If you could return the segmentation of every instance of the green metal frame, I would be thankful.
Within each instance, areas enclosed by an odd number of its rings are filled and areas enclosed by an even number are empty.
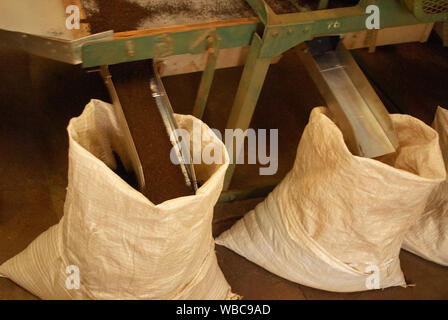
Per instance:
[[[246,0],[257,14],[265,26],[261,36],[254,37],[251,50],[252,54],[248,58],[227,125],[227,128],[247,130],[250,124],[266,73],[269,66],[266,61],[316,36],[335,35],[366,30],[365,22],[368,15],[364,11],[369,4],[376,4],[380,9],[380,20],[381,28],[385,28],[417,24],[422,23],[398,0],[361,0],[357,6],[351,7],[285,14],[276,14],[264,0]],[[234,171],[235,161],[228,169],[224,184],[224,191],[229,189]],[[238,149],[233,155],[235,160],[242,149]],[[321,1],[320,5],[326,7],[327,3]],[[245,98],[240,97],[244,91]],[[369,49],[373,51],[373,46]]]
[[[188,28],[168,28],[134,37],[89,43],[82,47],[83,64],[86,68],[152,58],[158,58],[187,53],[196,54],[208,52],[207,64],[202,77],[193,111],[196,116],[201,118],[205,109],[220,49],[244,46],[251,46],[227,124],[227,128],[245,130],[249,127],[271,60],[289,49],[317,36],[334,35],[365,30],[366,13],[364,8],[373,3],[380,8],[381,28],[411,25],[422,23],[400,0],[360,0],[359,4],[353,7],[326,9],[329,0],[320,0],[318,6],[321,10],[277,15],[264,0],[246,0],[257,14],[259,20],[245,20],[239,23],[215,25],[211,24],[188,26]],[[229,191],[220,198],[231,201],[235,194],[246,195],[254,193],[249,191]],[[230,165],[224,184],[225,192],[229,188],[235,165]],[[235,148],[233,154],[235,160],[242,147],[234,144]],[[374,50],[374,43],[370,49]]]
[[[108,41],[94,42],[86,44],[82,47],[83,67],[87,68],[141,60],[145,59],[160,58],[173,55],[186,54],[199,54],[207,51],[210,47],[209,38],[212,35],[220,39],[219,44],[220,49],[244,46],[248,46],[258,25],[258,21],[250,21],[245,23],[233,25],[224,25],[220,27],[209,27],[200,25],[186,30],[180,28],[164,32],[163,29],[154,34],[112,40]]]

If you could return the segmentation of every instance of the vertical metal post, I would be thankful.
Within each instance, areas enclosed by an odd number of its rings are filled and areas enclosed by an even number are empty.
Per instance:
[[[202,75],[201,82],[197,94],[193,110],[193,116],[202,119],[204,113],[208,98],[215,72],[217,61],[219,54],[218,42],[215,36],[209,36],[207,39],[208,43],[207,58],[206,65]]]
[[[263,41],[256,32],[253,37],[249,53],[243,72],[229,118],[227,124],[226,128],[231,129],[241,129],[244,131],[248,129],[269,67],[272,58],[259,58],[263,43]],[[228,190],[234,172],[236,160],[242,150],[243,145],[236,145],[239,139],[234,139],[233,148],[233,160],[228,169],[225,178],[223,190]]]
[[[370,53],[374,53],[376,50],[378,34],[379,30],[377,29],[373,29],[371,30],[367,30],[367,32],[366,41],[369,47],[368,52]]]

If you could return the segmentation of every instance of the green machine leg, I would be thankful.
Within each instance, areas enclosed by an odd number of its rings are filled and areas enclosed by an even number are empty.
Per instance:
[[[250,49],[248,56],[239,85],[226,128],[231,129],[241,129],[244,131],[248,129],[268,70],[272,58],[259,58],[263,42],[256,32],[253,37]],[[228,190],[235,168],[236,160],[242,150],[243,145],[236,145],[237,139],[234,139],[233,150],[233,160],[228,169],[225,178],[223,190]]]
[[[219,54],[219,50],[218,43],[219,43],[214,36],[210,36],[207,40],[209,43],[209,47],[207,51],[207,60],[205,68],[203,72],[200,84],[194,106],[192,115],[198,118],[202,119],[205,109],[213,80],[217,62]]]
[[[373,53],[377,50],[376,49],[378,34],[378,29],[373,29],[367,31],[366,41],[369,47],[368,51],[369,53]]]

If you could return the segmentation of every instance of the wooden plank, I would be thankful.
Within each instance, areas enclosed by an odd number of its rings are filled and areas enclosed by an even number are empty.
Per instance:
[[[435,23],[430,23],[428,24],[421,24],[397,27],[382,29],[378,31],[376,46],[380,46],[403,43],[414,42],[426,42]],[[353,32],[342,35],[343,41],[346,48],[350,50],[362,48],[366,48],[370,46],[368,39],[368,30],[363,30],[365,31]]]
[[[167,76],[190,73],[204,71],[205,69],[207,58],[207,52],[199,54],[186,54],[170,56],[160,59],[163,63],[162,76]],[[218,69],[240,66],[244,65],[249,50],[249,46],[242,47],[221,49],[217,60],[216,67]]]
[[[161,72],[162,77],[204,71],[205,69],[207,58],[207,53],[205,52],[201,54],[189,54],[175,55],[159,59],[163,62],[163,68]],[[217,60],[216,69],[222,69],[240,66],[244,66],[249,52],[249,46],[221,49]],[[276,64],[282,57],[281,55],[271,60],[271,64]]]
[[[80,25],[80,29],[73,29],[72,32],[73,35],[75,40],[81,38],[85,37],[90,35],[90,28],[89,24],[85,22],[81,22]],[[78,7],[80,11],[80,17],[81,21],[86,19],[87,17],[86,12],[81,2],[81,0],[62,0],[63,2],[64,8],[64,14],[66,14],[65,12],[65,8],[66,8],[71,5],[74,5]]]

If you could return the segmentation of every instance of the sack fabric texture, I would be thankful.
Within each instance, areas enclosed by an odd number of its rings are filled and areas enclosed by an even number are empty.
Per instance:
[[[403,248],[426,259],[448,267],[448,182],[444,181],[431,195],[424,212],[417,222],[406,235],[403,245]],[[448,166],[448,110],[438,107],[433,124],[433,128],[438,132],[441,150],[444,160],[446,166]]]
[[[406,285],[399,261],[399,252],[406,233],[422,214],[429,195],[445,179],[446,173],[439,145],[437,132],[419,120],[406,115],[390,115],[400,143],[392,166],[374,159],[364,158],[352,155],[346,146],[341,132],[332,120],[328,109],[319,106],[313,110],[300,141],[294,166],[284,179],[265,200],[249,212],[230,229],[219,236],[216,243],[226,247],[275,274],[294,282],[328,291],[351,292]]]
[[[117,166],[113,152],[117,153],[124,162],[129,160],[126,155],[123,135],[119,128],[111,105],[98,100],[92,100],[86,107],[82,115],[71,120],[68,127],[69,143],[69,161],[68,184],[63,217],[58,224],[50,228],[36,239],[23,251],[0,266],[0,274],[9,278],[38,297],[45,299],[231,299],[236,298],[217,263],[212,234],[212,224],[213,208],[220,194],[229,160],[225,146],[206,125],[200,122],[200,127],[203,133],[203,144],[211,145],[222,151],[222,164],[205,164],[195,165],[198,181],[203,183],[195,195],[171,199],[156,206],[111,170]],[[180,128],[192,132],[194,121],[201,121],[191,116],[175,115]],[[79,290],[76,286],[76,275],[79,275]]]

